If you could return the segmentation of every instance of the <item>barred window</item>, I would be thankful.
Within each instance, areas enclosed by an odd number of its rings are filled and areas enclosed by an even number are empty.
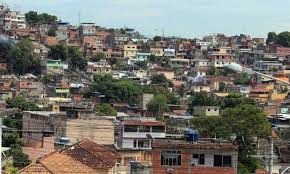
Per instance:
[[[181,151],[162,151],[161,154],[161,165],[164,166],[181,166]]]

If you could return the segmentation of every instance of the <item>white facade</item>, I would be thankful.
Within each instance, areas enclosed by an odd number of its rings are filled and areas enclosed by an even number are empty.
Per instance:
[[[206,59],[198,59],[200,60],[196,61],[195,66],[198,67],[210,67],[211,65],[210,60]]]
[[[94,23],[82,23],[80,26],[80,35],[95,35],[96,33],[96,27]]]
[[[19,12],[15,11],[11,11],[10,9],[3,6],[0,6],[0,25],[3,29],[7,31],[12,29],[13,28],[26,28],[26,23],[25,16]]]
[[[175,49],[166,48],[168,49],[164,49],[164,56],[167,57],[175,57]]]
[[[142,125],[136,124],[138,125],[123,125],[121,132],[120,143],[120,148],[127,149],[150,149],[153,147],[151,146],[153,138],[165,138],[166,135],[165,130],[165,125],[150,126],[150,124],[146,124]]]
[[[207,50],[210,45],[210,42],[198,41],[197,40],[196,45],[200,47],[201,50]]]
[[[111,73],[111,69],[112,69],[111,65],[110,65],[105,61],[107,60],[102,60],[98,62],[88,62],[87,71],[87,73],[94,74],[106,74]]]

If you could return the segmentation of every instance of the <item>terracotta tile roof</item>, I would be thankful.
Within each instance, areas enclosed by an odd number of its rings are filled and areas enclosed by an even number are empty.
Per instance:
[[[42,164],[36,163],[34,164],[32,164],[24,168],[17,173],[21,174],[53,174],[50,171],[45,168]]]
[[[59,42],[57,38],[55,37],[47,36],[45,39],[46,44],[49,46],[55,45],[59,44]]]
[[[187,113],[187,111],[185,110],[173,110],[172,113],[178,115],[186,115]]]
[[[88,166],[74,159],[67,155],[63,154],[59,152],[57,152],[45,157],[38,162],[48,169],[53,173],[55,174],[70,173],[79,173],[96,173],[96,171]]]
[[[118,153],[117,152],[106,147],[95,143],[91,141],[87,140],[84,140],[79,143],[70,147],[70,148],[63,150],[61,153],[71,157],[72,158],[94,169],[105,168],[112,168],[120,157]]]
[[[67,173],[72,174],[76,173],[81,174],[97,173],[98,171],[103,170],[110,169],[115,166],[116,162],[120,159],[120,155],[115,151],[104,146],[95,143],[86,139],[82,141],[73,145],[66,149],[62,150],[58,152],[54,152],[43,157],[39,159],[36,163],[29,166],[18,172],[20,174],[62,174]]]
[[[129,121],[125,121],[124,120],[123,125],[134,126],[165,126],[165,123],[164,122],[156,121],[147,121],[135,120],[131,120]]]

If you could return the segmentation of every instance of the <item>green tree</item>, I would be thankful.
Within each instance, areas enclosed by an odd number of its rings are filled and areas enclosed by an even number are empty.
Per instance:
[[[145,70],[149,67],[147,67],[148,62],[146,61],[139,61],[134,64],[136,65],[140,68]]]
[[[280,69],[277,67],[272,67],[271,70],[274,72],[276,72]]]
[[[161,116],[162,113],[168,111],[167,101],[168,103],[167,97],[163,94],[157,94],[159,95],[155,95],[153,99],[147,104],[148,111],[154,114],[154,116]]]
[[[195,117],[192,122],[192,123],[197,130],[198,130],[202,137],[221,137],[225,134],[224,131],[225,131],[222,126],[222,121],[220,117]]]
[[[9,53],[10,60],[9,64],[10,62],[13,66],[13,70],[14,72],[19,74],[32,73],[39,74],[40,72],[40,66],[39,61],[37,61],[34,57],[34,47],[31,41],[27,40],[22,40],[18,42],[12,47],[12,48]]]
[[[21,120],[22,118],[22,114],[20,113],[16,113],[14,116],[10,117],[4,117],[3,120],[3,125],[4,125],[10,128],[14,128],[20,130],[22,129],[22,124]]]
[[[290,128],[285,128],[287,129],[282,129],[277,133],[279,133],[279,137],[283,139],[284,140],[289,141],[290,139]]]
[[[21,146],[17,145],[14,146],[16,147],[13,147],[9,150],[11,155],[13,159],[13,166],[21,169],[22,168],[23,168],[30,164],[32,162],[29,159],[28,155],[24,154],[21,148]]]
[[[10,174],[17,174],[17,170],[19,170],[17,168],[13,166],[13,160],[5,160],[4,162],[4,166],[2,167],[6,170],[4,171]]]
[[[94,109],[94,111],[95,111],[97,115],[104,116],[117,116],[117,111],[109,104],[97,104]]]
[[[18,133],[14,132],[8,133],[6,132],[2,134],[3,141],[2,142],[2,146],[5,147],[12,147],[12,145],[18,144],[22,144],[22,142]]]
[[[266,42],[267,44],[274,43],[277,41],[277,34],[274,32],[269,32],[268,35]]]
[[[234,84],[237,85],[249,85],[250,83],[251,77],[246,73],[241,73],[236,79],[235,77]]]
[[[226,84],[224,82],[220,82],[219,85],[219,91],[222,92],[225,90]]]
[[[106,60],[106,55],[104,53],[100,52],[98,53],[93,57],[91,59],[92,62],[97,62],[101,60]]]
[[[190,101],[189,108],[188,108],[190,113],[193,113],[193,108],[196,106],[215,106],[219,105],[219,101],[213,96],[212,95],[208,95],[206,92],[202,91],[198,93],[194,93],[190,98]]]
[[[167,94],[167,101],[168,99],[167,103],[173,105],[180,105],[180,97],[173,92],[171,92]]]
[[[70,67],[70,68],[74,69],[85,70],[87,66],[87,59],[85,58],[84,57],[80,51],[78,47],[71,46],[67,48],[68,50],[68,59]]]
[[[168,81],[164,74],[155,74],[157,75],[153,75],[151,81],[152,84],[167,84]]]
[[[49,23],[56,21],[57,21],[57,17],[56,16],[45,13],[41,13],[43,14],[39,14],[39,18],[40,22],[44,22]]]
[[[48,75],[44,75],[41,79],[42,83],[46,85],[47,84],[51,82],[51,80],[49,76]]]
[[[112,76],[108,75],[97,75],[95,76],[94,77],[94,83],[90,87],[89,95],[95,92],[99,92],[105,96],[104,100],[109,103],[114,102],[123,102],[131,104],[138,104],[139,100],[139,96],[140,97],[142,93],[141,86],[135,82],[131,80],[123,80],[125,79],[119,80],[113,79]]]
[[[49,47],[50,49],[48,53],[48,57],[55,60],[59,60],[66,61],[68,56],[67,49],[65,46],[61,45],[54,45]]]
[[[55,37],[57,35],[55,30],[53,29],[49,29],[47,33],[48,37],[49,36]]]
[[[284,32],[279,33],[277,37],[277,42],[275,43],[280,44],[285,47],[289,47],[290,45],[290,32],[286,31]]]
[[[228,96],[221,98],[219,102],[222,109],[229,108],[233,108],[238,107],[238,106],[247,104],[252,105],[256,105],[256,101],[251,98],[246,97],[240,94],[229,94]]]
[[[288,93],[289,89],[288,91],[288,87],[281,87],[278,89],[278,93],[282,94],[287,93]]]
[[[56,21],[57,21],[57,17],[53,15],[50,15],[46,13],[38,14],[37,12],[33,11],[29,11],[29,12],[25,14],[26,21],[30,24],[40,23],[41,22],[50,23]]]
[[[31,24],[34,23],[40,22],[39,21],[39,17],[37,12],[33,11],[29,11],[29,12],[25,14],[26,21]]]
[[[122,102],[125,102],[131,104],[138,104],[139,102],[139,97],[140,97],[142,93],[141,88],[137,83],[131,80],[120,80],[116,82],[115,82],[113,87],[114,95],[117,96],[118,100]]]
[[[40,110],[38,106],[35,103],[27,101],[26,98],[25,98],[21,96],[19,96],[6,100],[7,106],[9,108],[18,108],[23,111],[36,111]]]
[[[143,85],[142,88],[143,93],[147,93],[158,94],[166,94],[168,90],[165,88],[161,86],[149,84],[150,85]]]
[[[193,119],[193,126],[198,129],[201,134],[201,136],[209,138],[215,137],[230,140],[231,135],[236,135],[236,139],[235,141],[239,146],[239,173],[246,171],[250,173],[254,173],[259,166],[259,164],[256,159],[250,156],[255,155],[255,149],[252,145],[255,137],[262,138],[266,138],[271,135],[271,127],[267,120],[266,114],[260,109],[254,105],[239,105],[238,107],[230,108],[232,107],[227,108],[222,114],[221,117],[198,117]]]

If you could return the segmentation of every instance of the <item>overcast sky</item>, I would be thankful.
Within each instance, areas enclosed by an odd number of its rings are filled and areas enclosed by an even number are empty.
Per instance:
[[[290,0],[0,0],[12,7],[25,12],[31,10],[50,13],[58,16],[63,21],[67,21],[73,24],[78,24],[78,15],[80,11],[81,22],[93,22],[100,26],[111,27],[121,27],[125,26],[134,28],[146,35],[162,34],[162,28],[166,36],[171,35],[189,37],[200,37],[212,33],[224,33],[228,35],[240,34],[241,33],[249,34],[256,37],[262,37],[266,36],[268,31],[277,31],[275,32],[285,31],[290,29]]]

